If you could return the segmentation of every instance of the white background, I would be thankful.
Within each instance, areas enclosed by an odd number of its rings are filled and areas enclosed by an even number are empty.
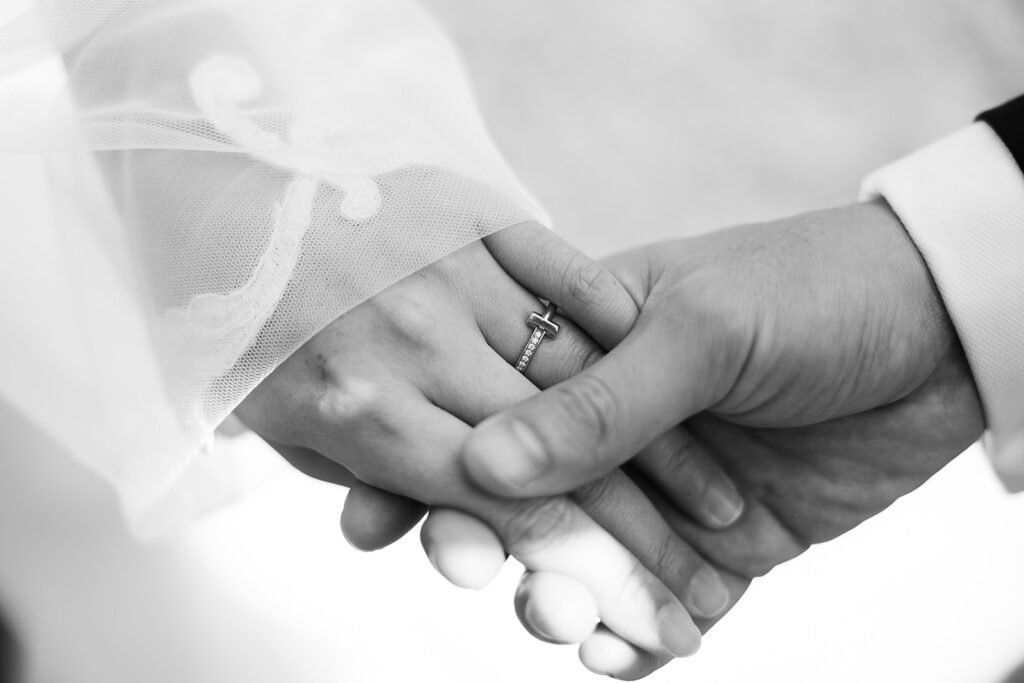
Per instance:
[[[766,2],[484,2],[430,1],[464,50],[489,123],[511,162],[554,214],[562,233],[595,255],[645,241],[855,200],[858,179],[873,167],[968,123],[976,112],[1024,89],[1024,23],[1011,2],[862,1],[854,14],[847,2]],[[255,681],[589,681],[570,648],[537,644],[521,631],[510,609],[515,567],[481,594],[452,589],[433,573],[413,537],[372,556],[347,549],[336,526],[344,491],[303,479],[251,441],[236,448],[250,484],[247,496],[174,540],[141,548],[124,532],[111,492],[5,405],[0,410],[0,599],[31,653],[33,681],[132,683]],[[976,448],[883,516],[773,572],[710,634],[698,656],[671,665],[652,680],[725,681],[996,681],[1024,656],[1024,498],[1004,495]],[[8,224],[28,228],[39,210],[40,167],[24,157],[0,158],[0,197]],[[31,289],[27,272],[0,271],[0,302],[45,295],[45,276]],[[18,360],[0,352],[0,364]]]

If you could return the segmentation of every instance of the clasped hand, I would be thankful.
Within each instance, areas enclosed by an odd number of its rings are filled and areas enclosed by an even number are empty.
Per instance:
[[[353,544],[370,549],[394,541],[432,507],[423,531],[424,546],[438,570],[460,585],[481,586],[495,573],[508,551],[527,567],[515,604],[526,629],[545,640],[581,643],[580,658],[592,671],[634,679],[698,648],[701,633],[734,604],[753,577],[853,527],[915,488],[974,441],[984,429],[980,405],[964,356],[926,267],[894,215],[884,204],[870,203],[640,248],[597,265],[537,225],[519,225],[465,248],[379,294],[328,326],[266,379],[237,410],[244,420],[301,469],[353,485],[342,519]],[[523,322],[540,296],[557,303],[567,320],[557,341],[543,345],[523,377],[512,368],[528,332]]]

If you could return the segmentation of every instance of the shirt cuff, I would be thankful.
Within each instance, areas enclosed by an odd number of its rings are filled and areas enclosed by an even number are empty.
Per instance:
[[[862,198],[883,197],[897,214],[928,265],[961,342],[981,398],[989,432],[988,450],[996,470],[1009,490],[1024,491],[1024,176],[1006,146],[988,124],[976,123],[871,174],[863,181]]]

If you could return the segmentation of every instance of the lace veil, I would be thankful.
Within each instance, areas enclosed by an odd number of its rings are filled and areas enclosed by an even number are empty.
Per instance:
[[[7,258],[55,264],[50,298],[33,300],[32,289],[5,288],[0,392],[116,486],[129,520],[143,536],[163,531],[216,499],[216,486],[188,473],[216,456],[214,430],[257,383],[326,323],[403,277],[481,236],[527,219],[548,222],[545,214],[511,172],[487,135],[453,46],[420,7],[402,0],[45,0],[0,31],[0,152],[30,154],[45,161],[45,200],[29,225],[4,225],[4,243],[18,249]],[[25,241],[21,231],[52,232],[52,240]],[[60,335],[61,354],[53,355],[53,335]]]

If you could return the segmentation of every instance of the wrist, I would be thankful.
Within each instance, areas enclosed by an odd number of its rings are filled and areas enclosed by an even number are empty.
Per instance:
[[[977,123],[929,146],[872,174],[864,183],[864,195],[884,197],[898,215],[930,270],[954,328],[985,410],[986,425],[991,431],[997,466],[1009,487],[1024,489],[1024,470],[1014,475],[1000,464],[999,453],[1003,442],[1024,425],[1024,408],[1019,391],[1024,384],[1024,355],[1019,352],[1019,339],[1024,336],[1024,308],[1018,299],[1024,288],[1024,235],[1019,228],[1024,222],[1024,178],[1009,151],[986,124]]]
[[[947,358],[955,361],[964,355],[955,327],[927,263],[898,215],[883,198],[878,197],[862,203],[862,215],[870,225],[866,236],[874,246],[865,252],[873,255],[869,273],[881,271],[886,275],[877,282],[884,289],[875,293],[877,298],[889,294],[896,301],[892,313],[899,318],[893,328],[892,344],[899,344],[911,331],[899,325],[900,319],[914,321],[918,334],[910,338],[918,342],[909,350],[915,354],[927,354],[939,364],[945,363]]]

